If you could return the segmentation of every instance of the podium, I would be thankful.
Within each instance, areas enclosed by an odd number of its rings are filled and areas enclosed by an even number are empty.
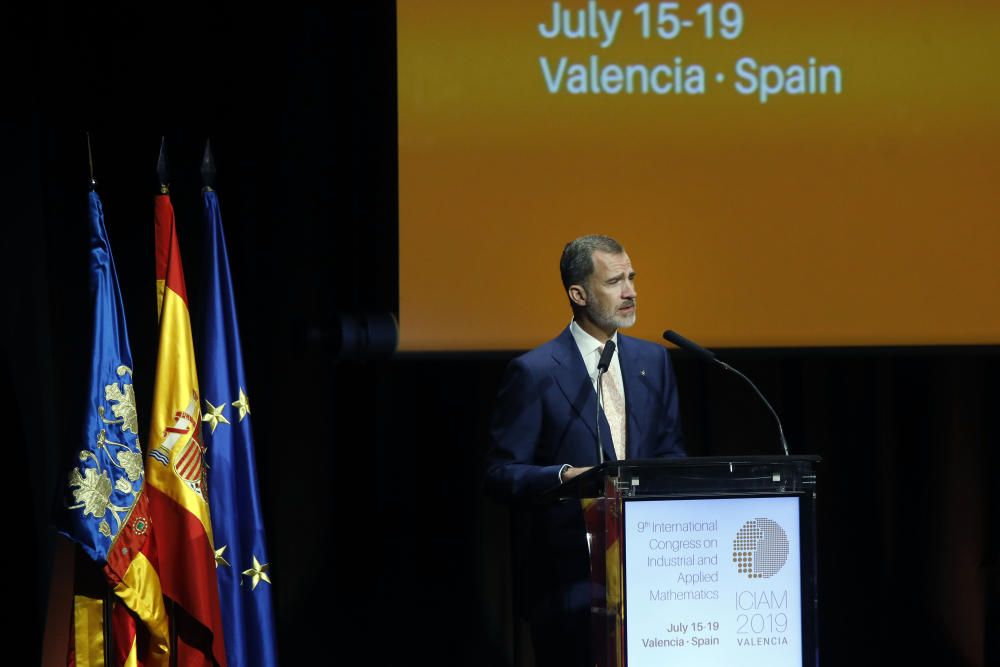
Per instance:
[[[646,667],[652,665],[687,667],[754,665],[812,667],[818,665],[816,550],[816,456],[751,456],[612,461],[594,468],[549,493],[551,500],[579,499],[583,506],[591,566],[591,615],[595,662],[601,667]]]

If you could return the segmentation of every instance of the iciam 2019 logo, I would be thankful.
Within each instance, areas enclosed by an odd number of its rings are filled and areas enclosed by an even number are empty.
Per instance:
[[[739,574],[744,574],[751,579],[769,578],[778,573],[786,563],[789,550],[789,542],[786,532],[778,523],[768,518],[759,517],[745,522],[738,532],[733,542],[733,560]]]

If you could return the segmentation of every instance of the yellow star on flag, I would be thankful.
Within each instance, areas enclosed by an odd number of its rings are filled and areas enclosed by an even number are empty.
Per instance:
[[[238,408],[240,416],[238,420],[242,421],[245,416],[250,413],[249,401],[242,387],[240,387],[239,398],[238,400],[232,402],[233,407]]]
[[[226,405],[225,402],[218,407],[216,407],[206,400],[205,402],[208,407],[201,421],[211,423],[211,430],[213,434],[216,428],[219,423],[229,424],[228,420],[223,416],[222,412]]]
[[[265,564],[261,565],[255,555],[252,555],[253,567],[242,572],[243,575],[252,577],[252,590],[256,588],[260,580],[262,580],[270,584],[271,582],[266,572],[266,571],[270,564]]]
[[[216,569],[220,564],[229,567],[230,563],[227,562],[222,555],[228,545],[224,545],[215,551],[215,559]]]

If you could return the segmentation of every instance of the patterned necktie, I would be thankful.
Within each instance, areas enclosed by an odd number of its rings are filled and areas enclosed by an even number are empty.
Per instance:
[[[619,365],[612,362],[604,376],[602,382],[603,404],[605,415],[610,427],[616,456],[620,461],[626,458],[626,410]],[[603,353],[603,344],[600,349]]]

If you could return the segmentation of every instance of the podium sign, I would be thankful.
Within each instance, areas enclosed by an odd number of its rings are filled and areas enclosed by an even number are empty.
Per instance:
[[[560,496],[581,498],[591,554],[593,631],[596,662],[603,667],[721,667],[725,666],[816,667],[817,659],[815,503],[815,457],[708,457],[666,460],[609,462],[579,477],[560,491]]]
[[[633,499],[623,502],[626,663],[632,667],[670,666],[674,667],[741,666],[802,667],[802,636],[799,498],[773,496],[699,499]]]

